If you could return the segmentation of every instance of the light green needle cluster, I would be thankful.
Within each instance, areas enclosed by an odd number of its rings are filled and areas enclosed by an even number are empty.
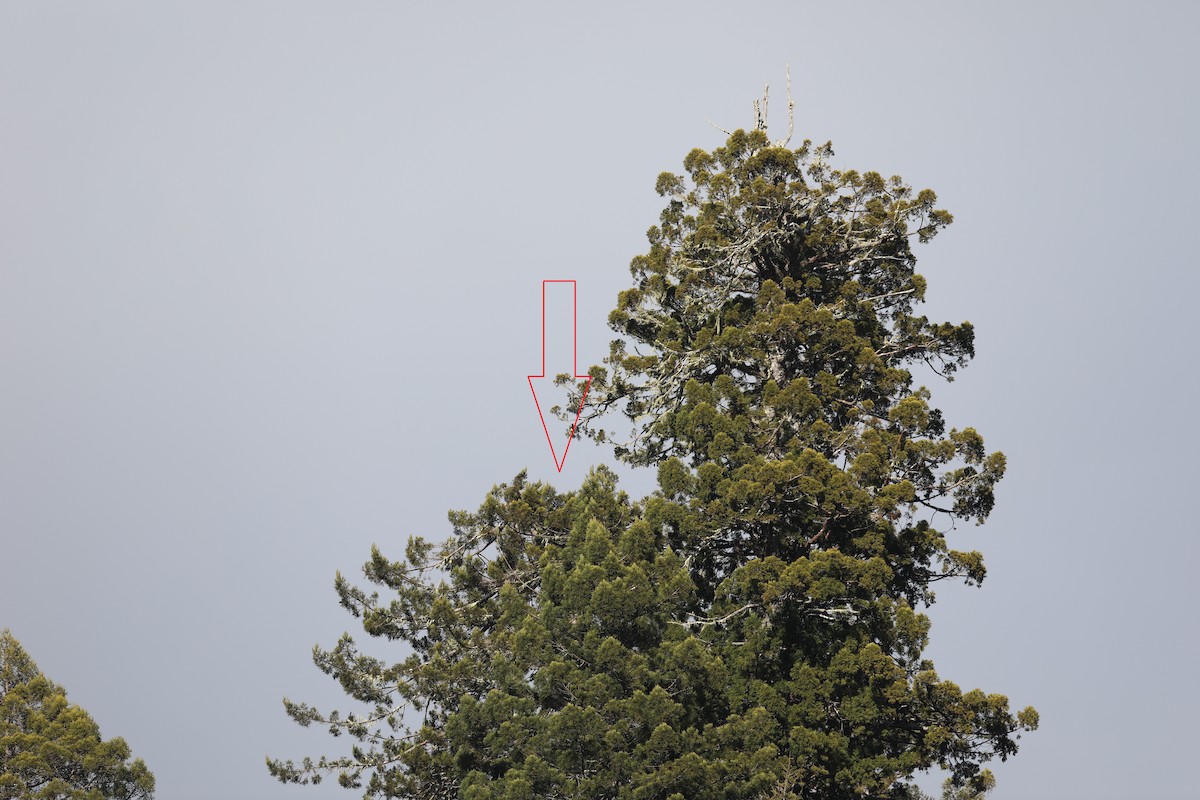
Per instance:
[[[67,700],[65,690],[46,677],[7,629],[0,632],[0,798],[27,800],[148,800],[153,797],[155,780],[141,759],[130,760],[130,748],[122,738],[102,740],[97,724],[85,710]]]

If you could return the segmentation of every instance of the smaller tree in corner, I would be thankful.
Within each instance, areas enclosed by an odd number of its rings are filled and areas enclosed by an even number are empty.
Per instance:
[[[45,800],[148,800],[153,797],[155,779],[141,759],[130,760],[130,748],[122,738],[102,740],[97,724],[85,710],[67,700],[65,690],[44,675],[15,638],[6,629],[0,632],[0,797]]]

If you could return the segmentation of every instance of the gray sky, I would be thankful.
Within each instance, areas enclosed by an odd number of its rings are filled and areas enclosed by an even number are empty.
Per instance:
[[[1187,3],[729,3],[447,4],[348,3],[3,2],[0,18],[0,617],[48,674],[94,715],[106,736],[123,735],[157,775],[162,799],[357,796],[336,788],[280,787],[264,771],[264,755],[341,754],[346,743],[287,720],[280,697],[340,703],[341,691],[310,664],[309,650],[355,628],[331,589],[335,569],[356,576],[373,542],[398,556],[408,534],[447,535],[446,510],[477,507],[490,487],[523,469],[569,490],[606,451],[576,442],[561,476],[556,473],[524,377],[538,369],[541,279],[579,280],[579,365],[598,362],[611,335],[603,322],[661,206],[651,187],[693,147],[721,144],[715,129],[752,125],[750,101],[770,80],[774,128],[784,128],[783,68],[792,63],[798,138],[833,139],[839,166],[894,174],[935,189],[957,222],[918,256],[930,284],[930,316],[976,323],[979,356],[953,385],[930,385],[953,425],[974,425],[1011,460],[990,524],[957,532],[956,547],[984,550],[991,570],[983,588],[942,591],[929,652],[943,676],[1037,706],[1044,724],[998,773],[997,798],[1194,797],[1197,633],[1194,611],[1196,453],[1194,319],[1197,156],[1195,9]],[[626,489],[644,493],[652,476],[624,471]]]

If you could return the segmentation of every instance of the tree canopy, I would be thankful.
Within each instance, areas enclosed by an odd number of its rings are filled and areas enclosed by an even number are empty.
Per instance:
[[[36,800],[147,800],[153,797],[155,779],[141,759],[130,760],[130,748],[122,738],[103,740],[97,725],[85,710],[67,701],[65,689],[49,681],[7,629],[0,632],[0,798],[18,798]]]
[[[637,502],[618,490],[611,469],[596,467],[578,490],[563,493],[521,475],[495,488],[476,513],[452,512],[453,535],[440,546],[415,536],[397,562],[374,550],[363,572],[386,596],[336,576],[338,597],[369,635],[404,643],[405,657],[386,661],[363,653],[349,634],[313,659],[366,709],[345,716],[284,700],[292,718],[354,739],[348,755],[295,762],[268,759],[269,770],[284,782],[316,782],[329,772],[371,797],[519,800],[538,798],[677,800],[912,798],[914,774],[940,765],[950,771],[949,796],[970,797],[994,782],[984,763],[1016,753],[1019,734],[1038,725],[1033,708],[1013,714],[1004,695],[959,689],[924,658],[934,583],[950,579],[979,584],[986,574],[980,553],[953,549],[947,536],[958,521],[985,521],[1006,463],[973,428],[950,428],[911,369],[950,379],[974,355],[971,324],[934,323],[914,312],[926,290],[911,248],[952,222],[930,190],[915,192],[899,178],[832,169],[830,145],[789,148],[758,130],[734,132],[720,149],[688,153],[684,175],[663,173],[656,187],[668,202],[608,322],[619,334],[604,365],[596,366],[579,433],[614,444],[617,458],[657,470],[658,490]],[[628,436],[611,430],[612,409],[630,419]]]

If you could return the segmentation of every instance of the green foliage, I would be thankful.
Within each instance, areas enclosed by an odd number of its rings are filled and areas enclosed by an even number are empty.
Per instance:
[[[899,179],[829,168],[830,146],[785,149],[758,131],[737,131],[714,153],[694,149],[685,160],[686,176],[663,173],[656,184],[669,203],[649,235],[650,251],[632,260],[634,287],[621,293],[609,321],[621,336],[594,375],[581,433],[614,442],[600,415],[616,407],[633,423],[629,438],[614,443],[619,459],[658,469],[658,491],[640,502],[629,501],[603,466],[565,495],[521,476],[494,489],[476,514],[453,513],[454,534],[442,547],[414,538],[398,563],[373,550],[364,575],[390,592],[386,599],[337,577],[337,594],[369,634],[405,643],[409,656],[393,664],[362,654],[349,635],[314,660],[370,711],[345,717],[285,700],[290,716],[355,738],[349,757],[267,763],[283,782],[316,782],[330,772],[368,796],[484,800],[557,798],[640,800],[913,798],[912,776],[937,764],[951,771],[947,797],[979,797],[993,782],[983,763],[1016,753],[1018,736],[1038,723],[1034,709],[1011,714],[1006,698],[943,681],[923,654],[931,624],[920,608],[934,601],[933,583],[953,579],[977,585],[986,576],[981,554],[952,549],[946,535],[958,520],[985,521],[1006,463],[973,428],[948,429],[927,388],[915,385],[910,367],[923,365],[948,379],[974,355],[971,324],[934,323],[913,313],[925,290],[910,244],[928,240],[952,220],[929,190],[914,192]]]
[[[130,748],[121,738],[102,741],[98,727],[85,710],[67,701],[64,689],[47,679],[8,630],[0,631],[0,798],[18,798],[34,800],[130,800],[153,797],[154,778],[140,759],[130,762]]]

